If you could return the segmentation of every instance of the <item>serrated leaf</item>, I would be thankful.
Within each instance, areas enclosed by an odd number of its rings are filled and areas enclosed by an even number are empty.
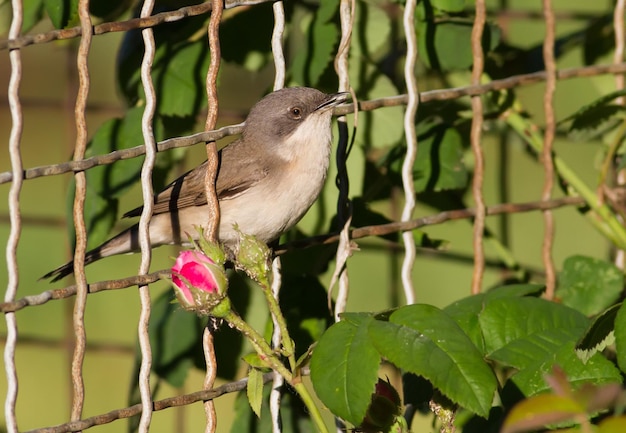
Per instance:
[[[617,313],[615,318],[614,327],[615,340],[617,356],[617,363],[619,367],[622,371],[626,373],[626,304],[622,304]]]
[[[380,358],[369,337],[368,325],[375,320],[369,315],[353,315],[348,315],[339,322],[331,326],[324,334],[315,348],[311,360],[311,379],[317,395],[324,404],[337,416],[355,425],[359,425],[365,416],[378,375],[377,374]]]
[[[370,324],[370,334],[372,341],[382,356],[388,359],[403,370],[425,377],[446,396],[459,405],[483,417],[488,416],[497,383],[494,373],[484,360],[481,353],[454,320],[445,313],[432,305],[416,304],[400,308],[391,315],[388,322],[374,321]]]
[[[573,419],[578,415],[586,415],[585,408],[580,406],[574,399],[562,396],[551,394],[544,394],[528,398],[515,405],[506,418],[502,427],[501,433],[515,433],[534,430],[538,429],[549,424],[558,423]]]
[[[544,289],[544,285],[530,284],[516,284],[498,287],[477,295],[469,296],[453,303],[443,309],[444,312],[454,320],[469,337],[480,351],[485,355],[485,350],[483,337],[479,322],[479,315],[487,303],[496,299],[511,297],[520,297],[539,293]]]
[[[614,333],[615,319],[618,311],[623,303],[619,303],[610,307],[599,315],[595,317],[579,341],[576,346],[576,352],[580,359],[585,362],[593,355],[604,350],[609,345],[615,343]]]
[[[612,102],[617,98],[626,95],[626,90],[619,90],[603,96],[584,106],[571,115],[558,123],[572,122],[568,131],[568,137],[577,141],[589,141],[597,138],[611,130],[621,123],[624,117],[624,107],[618,104]]]
[[[246,393],[250,406],[259,419],[261,416],[261,409],[263,398],[263,373],[259,370],[255,368],[250,368],[248,375],[248,380],[246,389]]]
[[[506,298],[496,299],[488,303],[480,315],[479,320],[485,340],[486,350],[490,353],[494,352],[517,340],[546,331],[561,330],[574,338],[578,338],[587,326],[590,321],[579,312],[568,307],[537,298],[522,297],[524,298]]]
[[[608,360],[600,354],[596,354],[589,359],[587,363],[583,363],[574,353],[574,341],[564,344],[542,359],[539,359],[514,375],[511,379],[524,395],[530,396],[544,392],[549,389],[544,380],[544,376],[553,370],[554,365],[560,366],[566,374],[571,387],[576,388],[586,383],[603,384],[621,381],[620,371]]]
[[[563,123],[571,120],[575,120],[579,118],[584,118],[587,114],[591,113],[595,109],[599,107],[610,105],[615,99],[622,96],[626,96],[626,88],[621,90],[613,91],[596,99],[590,103],[585,105],[580,108],[575,112],[562,120],[558,123]]]
[[[566,373],[571,383],[579,383],[590,379],[598,383],[612,382],[620,374],[610,362],[597,353],[585,365],[574,353],[575,344],[589,324],[589,319],[574,309],[538,298],[496,299],[487,304],[479,319],[489,358],[502,364],[520,370],[511,379],[525,396],[533,395],[548,389],[543,376],[551,371],[554,365],[559,365]]]
[[[593,315],[599,313],[616,302],[623,288],[624,280],[623,273],[614,265],[606,261],[584,256],[572,256],[565,260],[562,271],[559,277],[559,284],[555,295],[561,299],[562,303],[578,310],[587,315]]]

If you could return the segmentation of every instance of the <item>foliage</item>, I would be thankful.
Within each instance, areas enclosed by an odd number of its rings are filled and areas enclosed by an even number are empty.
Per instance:
[[[241,395],[235,406],[237,418],[232,431],[268,431],[267,393],[262,374],[271,367],[288,363],[290,376],[298,378],[302,366],[310,366],[312,386],[324,405],[351,428],[362,426],[381,375],[381,365],[393,365],[403,376],[402,399],[407,408],[435,406],[456,416],[456,428],[463,431],[520,431],[533,428],[576,428],[593,425],[600,432],[623,431],[624,422],[613,394],[626,372],[626,308],[620,303],[624,293],[623,271],[605,259],[568,253],[558,276],[557,303],[542,298],[541,276],[519,263],[507,242],[486,229],[485,235],[496,251],[498,265],[506,274],[496,287],[478,295],[458,299],[443,308],[421,303],[375,312],[346,312],[334,325],[328,310],[324,274],[333,264],[334,248],[324,245],[291,252],[283,258],[283,282],[280,306],[287,336],[281,353],[272,353],[272,366],[251,355],[244,358],[249,367],[248,406]],[[601,193],[611,170],[624,167],[625,108],[618,101],[626,92],[617,90],[587,102],[559,121],[559,137],[596,146],[602,162],[595,186],[570,166],[558,148],[555,152],[555,168],[564,194],[581,198],[585,204],[577,210],[611,246],[626,248],[623,203]],[[472,115],[468,99],[420,104],[415,122],[419,151],[413,167],[414,186],[421,203],[434,213],[469,207],[468,191],[474,167],[469,149],[469,127]],[[193,132],[206,105],[204,75],[211,57],[205,39],[206,15],[154,27],[157,47],[152,74],[159,100],[153,128],[157,140]],[[358,175],[351,177],[353,226],[377,225],[396,220],[406,144],[402,107],[396,106],[360,113],[349,164]],[[348,62],[351,85],[360,101],[404,94],[403,66],[406,48],[402,25],[403,1],[358,0]],[[468,71],[474,61],[470,43],[473,20],[472,2],[457,0],[419,1],[415,21],[421,60],[415,70],[424,89],[468,84]],[[339,0],[284,2],[287,25],[284,41],[289,85],[307,85],[331,92],[338,87],[332,64],[340,43]],[[202,367],[201,339],[204,320],[170,305],[171,293],[154,300],[150,329],[156,381],[180,387],[193,367]],[[127,32],[118,51],[116,78],[125,110],[123,117],[107,121],[91,138],[88,156],[141,145],[141,114],[145,101],[139,71],[143,48],[139,31]],[[264,3],[226,13],[221,26],[222,63],[248,76],[259,76],[271,62],[272,4]],[[89,170],[86,215],[91,242],[98,243],[108,236],[118,216],[118,201],[138,182],[142,159],[132,159]],[[483,96],[490,127],[497,133],[510,134],[534,156],[541,154],[543,144],[538,117],[533,115],[514,89]],[[482,44],[485,55],[485,81],[544,69],[540,46],[513,46],[494,18],[486,23]],[[608,15],[585,21],[582,30],[560,35],[555,48],[559,60],[577,48],[588,65],[613,50],[613,36]],[[56,29],[76,25],[76,0],[33,0],[25,2],[25,32],[46,16]],[[216,337],[221,378],[233,379],[242,354],[251,349],[229,330]],[[282,401],[284,431],[313,431],[302,401],[287,390]],[[229,295],[235,311],[244,319],[251,317],[250,292],[258,286],[232,272]],[[91,13],[96,20],[112,20],[129,13],[138,14],[131,1],[90,1]],[[337,216],[329,206],[320,206],[313,229],[301,227],[283,238],[291,240],[336,229]],[[155,189],[163,186],[184,157],[183,151],[160,153],[154,176]],[[239,266],[266,291],[268,267],[250,276],[250,268],[268,258],[264,252]],[[415,230],[416,245],[437,253],[452,239],[434,240]],[[196,3],[160,1],[158,12]],[[394,248],[399,236],[392,234],[376,240],[386,247]],[[266,341],[272,327],[268,319],[266,332],[258,332]],[[330,181],[322,200],[331,195],[334,187]]]

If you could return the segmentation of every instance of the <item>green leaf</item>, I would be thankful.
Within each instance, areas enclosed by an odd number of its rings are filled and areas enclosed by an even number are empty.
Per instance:
[[[332,63],[334,55],[339,38],[339,31],[334,19],[338,9],[338,0],[328,0],[320,3],[320,7],[315,9],[310,27],[306,33],[306,42],[296,53],[290,71],[295,82],[312,86],[317,86],[323,73]]]
[[[113,151],[142,145],[144,140],[141,129],[141,121],[143,114],[143,107],[138,107],[128,110],[123,118],[110,120],[106,122],[97,130],[89,144],[86,156],[90,157],[109,153]],[[110,165],[95,167],[87,172],[87,180],[89,187],[102,197],[113,198],[119,198],[139,181],[143,161],[143,157],[117,161]]]
[[[606,261],[584,256],[572,256],[565,260],[559,279],[559,284],[556,294],[561,300],[563,304],[576,309],[587,315],[593,315],[599,313],[616,302],[623,288],[624,280],[623,273],[614,265]]]
[[[89,12],[96,17],[101,18],[104,20],[113,20],[118,17],[123,13],[127,11],[132,4],[132,0],[91,0],[89,3]]]
[[[617,355],[617,363],[619,367],[622,371],[626,373],[626,304],[622,304],[615,318],[615,323],[614,328],[616,349]]]
[[[395,146],[404,139],[404,131],[403,127],[404,109],[399,106],[391,106],[383,109],[359,113],[359,122],[368,126],[357,128],[354,142],[368,149],[373,148],[381,149]],[[349,69],[351,82],[368,82],[369,90],[358,94],[359,99],[364,100],[375,99],[398,93],[397,89],[390,79],[370,64],[360,61],[354,61],[352,56]]]
[[[585,65],[591,65],[595,63],[602,57],[612,52],[615,48],[615,31],[611,14],[606,14],[595,19],[586,24],[584,30],[583,46],[584,62]]]
[[[599,433],[623,433],[626,429],[626,416],[614,416],[606,418],[599,423],[596,432]]]
[[[32,29],[36,24],[40,22],[43,16],[44,8],[44,0],[23,0],[23,13],[24,15],[22,25],[22,33],[25,33]],[[7,3],[10,7],[10,2],[7,1]],[[7,15],[10,16],[11,14]]]
[[[153,302],[151,319],[148,329],[153,356],[153,362],[152,367],[154,372],[174,387],[179,387],[183,385],[189,370],[193,365],[196,349],[201,340],[202,326],[198,317],[183,310],[176,304],[171,303],[173,296],[172,291],[166,291]]]
[[[369,315],[363,314],[348,314],[343,316],[341,321],[331,326],[323,335],[314,350],[311,361],[311,379],[317,395],[324,404],[337,416],[355,425],[360,424],[365,415],[378,378],[377,373],[380,360],[379,355],[369,339],[368,325],[375,320]]]
[[[466,0],[431,0],[430,2],[433,7],[445,12],[456,13],[463,12],[465,8],[466,4]]]
[[[540,292],[544,289],[544,285],[530,284],[516,284],[494,288],[486,292],[464,298],[451,304],[442,310],[455,321],[474,343],[481,353],[485,354],[484,340],[479,322],[479,316],[487,303],[493,300],[497,299],[513,297],[519,297],[536,294]]]
[[[607,346],[613,344],[615,341],[614,335],[615,321],[618,311],[621,307],[623,303],[619,303],[610,307],[599,315],[595,317],[576,346],[576,352],[580,359],[585,362],[593,355],[598,352],[602,352]]]
[[[168,23],[155,28],[156,51],[151,74],[157,97],[157,114],[163,116],[186,117],[197,115],[206,104],[206,71],[211,58],[205,38],[192,38],[193,32],[204,25],[204,18],[200,16],[190,18],[180,23]],[[144,50],[143,41],[139,32],[130,32],[125,35],[117,60],[116,69],[119,85],[128,105],[132,107],[140,106],[145,99],[140,73],[140,68]]]
[[[543,376],[551,371],[554,365],[561,366],[572,384],[592,379],[597,383],[613,381],[620,374],[613,365],[599,354],[593,355],[585,365],[574,353],[574,346],[588,325],[589,319],[574,309],[538,298],[502,298],[488,303],[479,318],[489,358],[502,364],[520,370],[511,379],[523,394],[530,396],[548,389]]]
[[[283,266],[284,271],[281,289],[280,306],[286,320],[289,333],[295,344],[296,352],[296,357],[300,357],[309,350],[310,346],[321,338],[329,325],[334,322],[328,308],[327,293],[324,287],[316,277],[299,274],[293,276],[292,269]]]
[[[548,350],[545,357],[541,359],[535,359],[534,362],[513,376],[511,380],[525,396],[530,396],[547,391],[549,387],[545,382],[544,378],[546,374],[550,373],[555,365],[559,365],[567,375],[569,383],[575,388],[585,383],[603,384],[621,381],[621,376],[619,371],[612,363],[599,353],[595,354],[585,363],[573,354],[575,341],[562,343],[560,347],[556,344]]]
[[[454,128],[438,125],[428,130],[425,134],[418,137],[418,151],[415,163],[415,192],[451,190],[464,188],[467,184],[469,175],[463,163],[463,148],[461,134]]]
[[[263,398],[263,373],[259,370],[255,368],[250,368],[248,375],[247,391],[246,392],[249,404],[252,409],[259,419],[261,416],[261,409]]]
[[[455,321],[444,312],[430,305],[416,304],[400,308],[391,315],[388,322],[375,321],[370,324],[370,336],[379,353],[402,369],[426,378],[445,395],[459,405],[483,417],[488,417],[497,384],[496,378],[490,367],[485,362],[481,353]]]
[[[617,98],[626,95],[626,90],[619,90],[603,96],[580,108],[574,113],[558,123],[572,122],[568,131],[568,137],[576,141],[589,141],[597,138],[611,130],[621,123],[624,117],[624,108],[613,101]]]
[[[465,70],[473,65],[473,57],[471,47],[471,37],[473,22],[469,20],[464,21],[454,20],[430,20],[418,22],[417,28],[420,57],[430,68],[443,71]],[[500,30],[495,24],[487,23],[484,28],[482,40],[483,50],[487,53],[492,50],[500,43]]]
[[[271,388],[266,386],[263,390],[262,406],[260,419],[255,415],[250,406],[244,392],[239,393],[235,401],[233,415],[233,421],[230,427],[230,432],[235,433],[242,433],[247,432],[251,433],[272,432],[272,420],[268,405],[268,400]],[[281,433],[313,433],[317,431],[303,405],[295,393],[286,389],[281,393],[280,410],[280,415],[282,427]]]
[[[77,21],[78,13],[77,9],[78,7],[78,0],[43,0],[44,7],[46,12],[55,28],[59,29],[67,27],[70,24]]]
[[[537,298],[522,297],[524,298],[507,298],[495,299],[487,304],[480,314],[479,321],[485,341],[485,346],[488,353],[493,353],[520,339],[545,332],[561,331],[574,338],[578,338],[587,326],[590,320],[579,312],[568,307]]]
[[[354,26],[350,52],[351,61],[360,62],[370,61],[376,63],[382,60],[385,55],[388,55],[388,50],[384,48],[389,46],[393,25],[389,15],[380,4],[368,1],[359,1],[356,9],[355,18],[355,23],[359,23],[359,26]],[[359,89],[362,86],[352,86]]]
[[[206,105],[205,75],[211,58],[205,41],[201,39],[195,42],[182,45],[172,53],[163,52],[159,62],[153,70],[153,78],[158,85],[158,111],[160,115],[185,117],[194,115],[202,107]]]
[[[508,415],[502,427],[501,433],[511,433],[536,430],[549,424],[558,423],[570,420],[579,415],[586,415],[585,408],[580,406],[574,399],[568,397],[551,394],[544,394],[531,397],[522,401],[514,407]]]
[[[224,20],[220,26],[220,39],[222,59],[228,62],[233,62],[244,67],[250,71],[259,71],[271,58],[271,40],[273,24],[272,4],[262,4],[254,7],[242,10]]]

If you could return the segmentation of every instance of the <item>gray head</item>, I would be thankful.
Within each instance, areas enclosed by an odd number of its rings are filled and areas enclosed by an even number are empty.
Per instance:
[[[246,139],[257,138],[269,144],[277,141],[279,142],[292,135],[302,126],[313,128],[326,127],[330,132],[330,119],[332,115],[332,108],[346,100],[348,94],[344,93],[332,94],[326,94],[315,89],[303,87],[295,87],[281,89],[270,93],[258,102],[251,110],[247,118],[243,134]]]

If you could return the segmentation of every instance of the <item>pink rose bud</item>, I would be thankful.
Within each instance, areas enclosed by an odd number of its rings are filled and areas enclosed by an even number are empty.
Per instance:
[[[386,432],[391,431],[392,426],[396,425],[396,419],[401,413],[401,403],[399,395],[393,386],[389,382],[379,378],[371,398],[371,402],[366,414],[365,418],[359,428],[364,432]]]
[[[180,253],[172,269],[172,278],[175,288],[175,292],[180,303],[185,309],[206,315],[210,314],[212,309],[225,297],[228,281],[223,267],[217,264],[210,258],[201,252],[187,250]]]

